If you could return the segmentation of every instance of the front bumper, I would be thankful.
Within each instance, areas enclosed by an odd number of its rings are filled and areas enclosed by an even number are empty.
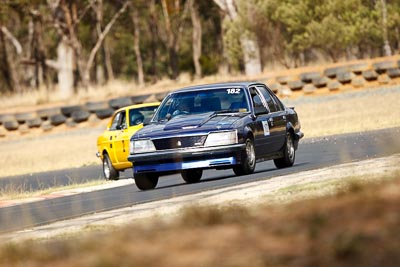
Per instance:
[[[134,164],[133,170],[134,174],[143,173],[149,173],[158,172],[158,173],[200,168],[204,169],[207,168],[215,168],[240,164],[242,152],[245,148],[245,144],[235,144],[235,145],[212,147],[200,147],[180,149],[174,149],[162,151],[158,151],[147,153],[134,154],[129,156],[128,160]]]

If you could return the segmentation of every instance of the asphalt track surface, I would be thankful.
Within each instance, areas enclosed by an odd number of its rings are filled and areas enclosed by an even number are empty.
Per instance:
[[[293,167],[279,170],[275,168],[272,161],[258,163],[254,174],[243,176],[235,176],[232,170],[208,170],[204,172],[202,180],[196,184],[185,184],[179,174],[161,177],[156,189],[149,191],[139,191],[134,184],[120,187],[52,199],[0,208],[0,233],[26,229],[35,226],[42,225],[61,220],[69,219],[93,213],[136,205],[142,203],[171,198],[177,196],[186,195],[208,190],[268,179],[273,179],[277,176],[367,159],[388,156],[400,152],[400,128],[392,128],[383,130],[310,139],[301,140],[296,156],[296,161]],[[72,174],[85,180],[99,179],[101,171],[100,166],[90,166],[77,169],[44,173],[23,177],[23,181],[28,182],[46,184],[46,181],[60,181],[65,178],[69,181]]]

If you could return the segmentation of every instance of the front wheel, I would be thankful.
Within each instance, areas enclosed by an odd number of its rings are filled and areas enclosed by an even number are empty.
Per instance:
[[[251,174],[254,172],[256,164],[256,159],[254,145],[253,140],[249,138],[247,138],[245,142],[246,146],[245,145],[245,150],[242,154],[241,164],[234,167],[233,168],[234,173],[239,176],[240,175],[244,175]]]
[[[135,174],[134,177],[136,186],[141,190],[149,190],[153,189],[157,186],[159,178],[160,177],[156,174]]]
[[[113,167],[110,159],[108,155],[108,154],[105,153],[103,157],[103,174],[106,180],[118,180],[119,178],[119,172]]]
[[[183,179],[186,183],[195,183],[199,182],[202,176],[203,172],[203,170],[201,169],[191,169],[189,170],[182,170],[181,175]]]
[[[282,168],[289,167],[293,166],[295,159],[295,152],[293,136],[289,131],[286,135],[286,140],[283,152],[284,154],[284,156],[282,158],[276,159],[274,161],[275,166],[278,168]]]

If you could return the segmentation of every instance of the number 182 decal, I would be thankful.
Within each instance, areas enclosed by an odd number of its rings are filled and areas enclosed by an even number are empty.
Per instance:
[[[230,94],[240,94],[241,90],[240,88],[233,88],[231,89],[227,89],[227,93]]]

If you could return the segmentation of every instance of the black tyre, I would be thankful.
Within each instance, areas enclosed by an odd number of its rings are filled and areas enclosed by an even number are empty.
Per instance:
[[[282,168],[289,167],[293,166],[295,159],[295,150],[293,136],[289,131],[286,135],[286,139],[284,149],[283,151],[284,155],[282,158],[276,159],[274,161],[275,166],[278,168]]]
[[[11,121],[5,121],[4,124],[4,128],[5,128],[9,131],[13,131],[18,129],[19,128],[19,124],[18,122],[14,120],[9,120]]]
[[[304,84],[301,80],[295,80],[297,81],[292,81],[288,82],[288,84],[289,88],[293,91],[300,90],[303,88]]]
[[[141,104],[145,102],[151,95],[147,94],[148,95],[132,96],[131,98],[131,102],[132,100],[133,104]]]
[[[29,112],[25,113],[21,113],[15,114],[15,117],[18,122],[18,123],[22,124],[26,122],[28,120],[36,118],[36,113],[34,112]]]
[[[56,115],[54,115],[50,116],[49,121],[50,119],[50,123],[54,126],[57,126],[62,124],[65,123],[66,119],[67,119],[64,115],[60,114]]]
[[[382,62],[377,62],[373,64],[373,67],[375,71],[379,74],[385,73],[388,69],[395,68],[397,67],[395,61],[380,61]]]
[[[345,84],[350,83],[352,80],[354,76],[354,74],[350,71],[344,71],[337,73],[337,79],[340,83]]]
[[[329,78],[325,77],[320,77],[322,78],[313,79],[312,83],[318,88],[326,87],[328,83],[330,80]]]
[[[133,104],[131,98],[129,97],[120,97],[122,98],[117,98],[109,100],[109,103],[108,101],[109,106],[115,109],[118,109],[123,107],[128,106]]]
[[[269,87],[274,93],[278,93],[281,89],[282,87],[280,83],[273,83],[269,85]]]
[[[201,169],[192,169],[188,170],[183,170],[181,173],[181,175],[183,179],[186,183],[195,183],[199,182],[202,176],[203,172],[203,170]]]
[[[285,85],[289,83],[287,82],[293,81],[293,77],[291,76],[278,76],[277,78],[276,76],[276,81],[282,85]]]
[[[67,106],[61,107],[61,112],[64,116],[69,117],[71,117],[71,114],[76,111],[80,111],[84,110],[83,106],[78,105],[74,105],[72,106]]]
[[[327,85],[327,86],[330,91],[334,91],[339,90],[342,85],[341,83],[335,80],[334,81],[330,81]]]
[[[43,120],[47,120],[50,116],[61,114],[61,109],[59,108],[50,108],[46,109],[41,109],[37,111],[38,116]]]
[[[313,79],[318,79],[322,77],[321,73],[319,72],[308,72],[300,74],[300,79],[305,83],[311,83]]]
[[[119,178],[119,172],[113,167],[110,159],[108,155],[109,154],[104,154],[103,159],[103,174],[106,180],[118,180]]]
[[[30,119],[26,121],[27,126],[30,128],[37,128],[41,126],[42,122],[43,121],[39,118],[33,118],[35,119]]]
[[[391,68],[387,70],[387,73],[389,77],[393,79],[396,78],[400,77],[400,69],[398,68]]]
[[[141,190],[149,190],[153,189],[157,186],[159,178],[160,177],[156,174],[136,174],[134,177],[136,186]]]
[[[109,106],[107,102],[105,101],[100,101],[98,102],[87,102],[85,105],[86,109],[90,112],[93,113],[97,110],[109,108]]]
[[[354,73],[358,75],[362,74],[362,72],[368,70],[369,68],[369,64],[367,63],[358,63],[360,64],[356,64],[350,65],[350,70]]]
[[[373,81],[378,79],[378,73],[374,70],[367,70],[362,72],[362,76],[366,79],[365,80],[369,81]]]
[[[0,114],[0,125],[5,123],[7,121],[12,121],[16,120],[15,117],[15,115],[7,114]]]
[[[114,112],[115,111],[111,108],[108,108],[104,109],[96,110],[95,113],[97,117],[97,118],[102,119],[108,118],[112,116]]]
[[[234,167],[233,168],[234,173],[239,176],[240,175],[245,175],[253,173],[255,169],[256,165],[256,159],[255,154],[254,143],[252,139],[248,138],[247,138],[245,142],[246,146],[244,153],[242,153],[242,157],[241,164]]]
[[[79,110],[81,111],[76,111],[72,112],[71,117],[72,118],[74,122],[78,123],[82,122],[87,121],[90,115],[90,113],[88,111],[84,110]]]

